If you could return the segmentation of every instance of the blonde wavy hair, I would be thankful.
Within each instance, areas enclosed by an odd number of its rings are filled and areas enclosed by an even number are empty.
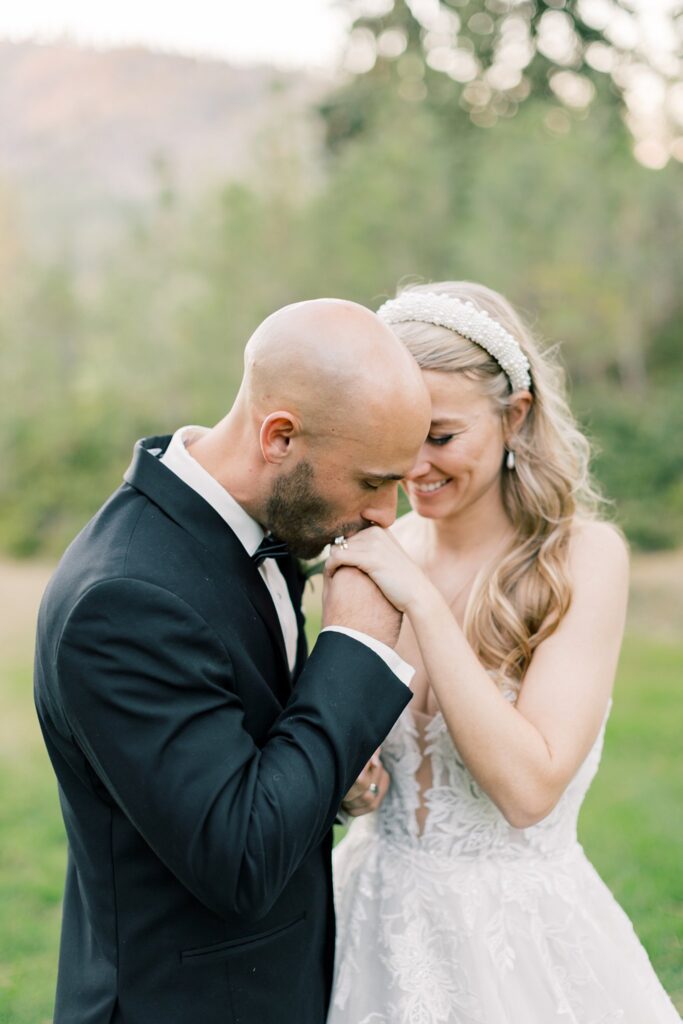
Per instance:
[[[603,500],[592,482],[589,471],[590,447],[571,413],[566,399],[564,373],[551,352],[541,352],[523,321],[504,297],[483,285],[467,282],[445,282],[413,286],[402,291],[436,293],[469,302],[495,319],[517,340],[530,363],[533,401],[525,421],[515,435],[516,469],[502,468],[502,494],[504,505],[516,535],[495,565],[484,568],[475,581],[466,608],[464,630],[468,640],[483,665],[500,679],[512,676],[521,682],[537,646],[554,632],[569,607],[572,595],[568,569],[568,546],[572,527],[578,517],[594,519]],[[487,351],[448,328],[414,321],[390,324],[392,329],[408,348],[422,369],[461,373],[476,383],[504,418],[510,402],[511,388],[508,377]]]

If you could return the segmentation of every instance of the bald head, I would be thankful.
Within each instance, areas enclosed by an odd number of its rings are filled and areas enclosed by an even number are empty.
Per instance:
[[[245,355],[244,397],[255,414],[262,418],[277,409],[285,409],[299,417],[303,429],[312,436],[346,435],[351,426],[363,429],[363,421],[384,408],[391,408],[393,417],[405,410],[424,409],[428,420],[428,396],[417,364],[391,330],[372,312],[359,304],[337,299],[316,299],[286,306],[269,316],[257,329],[247,344]]]
[[[255,520],[289,543],[292,552],[310,558],[339,534],[350,535],[373,523],[386,527],[395,519],[398,481],[410,471],[430,427],[430,397],[418,365],[392,331],[371,311],[355,303],[334,299],[320,299],[289,305],[271,315],[258,327],[246,346],[244,379],[235,403],[224,419],[190,446],[191,454]]]

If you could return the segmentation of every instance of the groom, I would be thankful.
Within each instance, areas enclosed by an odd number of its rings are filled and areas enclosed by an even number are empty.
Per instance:
[[[390,330],[364,307],[338,300],[315,300],[283,308],[260,325],[246,348],[244,379],[231,411],[211,430],[191,427],[138,443],[124,482],[67,550],[45,594],[39,616],[35,680],[38,715],[58,781],[69,851],[54,1024],[324,1024],[330,986],[334,936],[330,873],[330,828],[343,798],[408,701],[410,671],[393,651],[401,618],[365,575],[345,569],[325,584],[322,635],[306,660],[297,556],[311,558],[335,537],[394,520],[397,482],[409,470],[429,427],[429,402],[418,368]]]

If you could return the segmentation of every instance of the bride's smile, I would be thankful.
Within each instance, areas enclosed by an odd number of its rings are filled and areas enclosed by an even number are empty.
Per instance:
[[[430,430],[416,462],[404,483],[411,505],[418,514],[435,519],[450,518],[484,501],[490,512],[494,507],[504,516],[499,484],[505,452],[502,417],[489,398],[471,381],[462,375],[427,369],[423,374],[431,396],[433,413]]]

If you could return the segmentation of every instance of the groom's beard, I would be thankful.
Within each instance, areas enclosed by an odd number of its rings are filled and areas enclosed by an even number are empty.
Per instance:
[[[292,472],[277,479],[266,507],[267,525],[274,535],[287,543],[295,556],[305,559],[315,558],[336,536],[343,534],[349,536],[368,525],[364,522],[335,524],[332,519],[333,511],[331,504],[317,491],[314,482],[314,470],[309,462],[301,461]]]

